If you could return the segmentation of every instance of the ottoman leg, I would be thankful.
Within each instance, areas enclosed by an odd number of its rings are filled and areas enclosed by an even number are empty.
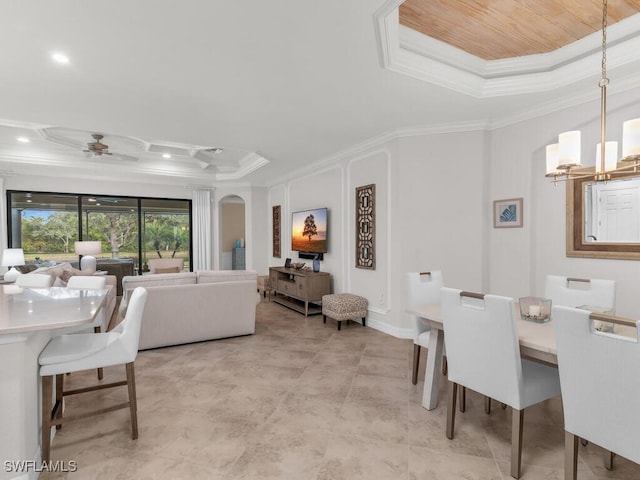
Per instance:
[[[340,332],[341,328],[341,321],[338,321],[338,329]]]
[[[326,315],[323,315],[323,323],[326,324],[326,319],[327,319]]]
[[[362,317],[362,326],[365,327],[366,325],[366,317]]]

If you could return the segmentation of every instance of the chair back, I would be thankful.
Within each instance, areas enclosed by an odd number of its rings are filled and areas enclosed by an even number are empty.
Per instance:
[[[15,283],[17,286],[31,288],[50,288],[53,279],[51,275],[45,274],[31,273],[29,274],[25,274],[18,276]]]
[[[640,321],[636,323],[636,338],[625,337],[611,333],[596,331],[588,311],[556,305],[553,309],[553,322],[556,334],[558,363],[564,413],[565,430],[640,464],[640,416],[637,412],[640,401],[640,336],[638,332]]]
[[[160,258],[156,259],[148,259],[149,271],[150,274],[163,273],[179,273],[183,271],[184,267],[184,258]]]
[[[421,304],[440,303],[441,289],[443,286],[443,276],[441,271],[433,271],[429,272],[409,272],[405,274],[405,296],[406,308],[410,308]],[[415,328],[415,333],[416,337],[425,331],[430,329],[428,325],[415,315],[411,315]]]
[[[522,368],[516,322],[514,316],[514,303],[512,298],[493,295],[470,297],[468,293],[456,289],[442,288],[442,314],[448,363],[448,375],[450,380],[517,409],[523,409],[521,405],[523,384],[522,375]]]
[[[104,289],[106,286],[106,276],[81,276],[77,275],[69,278],[67,284],[67,288],[74,289]]]
[[[116,332],[121,334],[118,340],[130,358],[123,363],[131,362],[136,358],[138,350],[141,325],[143,315],[147,297],[147,290],[142,287],[136,287],[130,298],[125,318],[111,332]]]
[[[551,275],[547,275],[545,286],[545,298],[552,299],[552,306],[562,306],[575,307],[583,305],[597,306],[609,310],[615,310],[615,304],[616,282],[613,280],[591,279],[583,279]]]

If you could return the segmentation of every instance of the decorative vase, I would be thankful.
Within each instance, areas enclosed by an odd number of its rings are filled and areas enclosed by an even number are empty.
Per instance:
[[[315,272],[319,272],[320,270],[320,259],[319,261],[316,257],[313,261],[313,271]]]

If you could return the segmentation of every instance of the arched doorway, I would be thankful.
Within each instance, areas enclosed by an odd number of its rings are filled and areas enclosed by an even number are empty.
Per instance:
[[[235,269],[240,270],[246,269],[245,250],[245,240],[246,236],[245,227],[245,203],[243,199],[236,195],[229,195],[222,198],[219,205],[220,231],[220,269],[225,270]]]

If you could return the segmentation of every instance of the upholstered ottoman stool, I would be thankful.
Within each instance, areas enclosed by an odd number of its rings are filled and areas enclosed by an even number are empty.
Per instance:
[[[362,326],[365,326],[368,302],[365,298],[357,295],[345,293],[339,294],[331,294],[322,296],[322,306],[323,322],[326,323],[327,316],[337,321],[338,330],[341,330],[341,325],[342,321],[352,320],[358,317],[362,319]]]
[[[269,295],[269,301],[270,299],[272,290],[269,281],[269,276],[266,275],[262,276],[258,276],[257,281],[257,288],[262,297],[265,298]]]

